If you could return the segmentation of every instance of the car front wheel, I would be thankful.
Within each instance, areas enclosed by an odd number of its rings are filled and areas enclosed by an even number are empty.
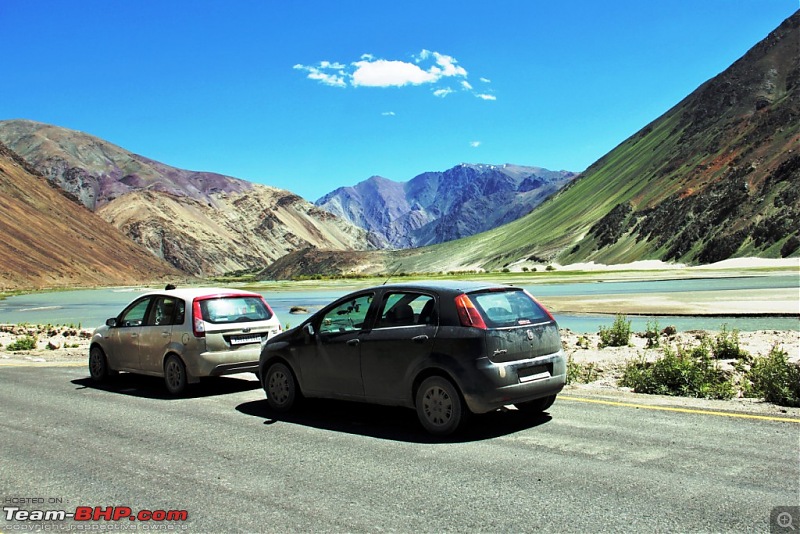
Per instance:
[[[89,355],[89,371],[92,379],[97,382],[102,382],[108,379],[113,374],[109,367],[107,358],[103,350],[100,346],[95,345],[91,347]]]
[[[164,365],[164,378],[166,387],[169,393],[173,395],[180,395],[185,391],[188,380],[185,365],[179,357],[173,354],[168,357]]]
[[[285,412],[291,409],[295,403],[298,397],[298,391],[296,382],[292,373],[288,366],[279,362],[271,364],[263,378],[262,386],[265,391],[270,408],[277,412]]]
[[[439,376],[434,376],[426,379],[421,383],[416,395],[416,411],[421,424],[429,433],[438,436],[448,436],[457,430],[466,417],[468,412],[457,389],[450,380]]]

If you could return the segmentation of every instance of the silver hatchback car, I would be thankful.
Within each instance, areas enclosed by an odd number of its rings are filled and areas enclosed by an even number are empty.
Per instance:
[[[134,300],[116,317],[108,319],[105,324],[94,331],[89,352],[89,369],[91,377],[99,382],[120,371],[163,377],[168,391],[175,395],[181,394],[189,383],[198,382],[201,377],[216,376],[245,372],[257,372],[262,343],[281,330],[280,321],[260,294],[236,289],[202,288],[170,289],[147,293]]]

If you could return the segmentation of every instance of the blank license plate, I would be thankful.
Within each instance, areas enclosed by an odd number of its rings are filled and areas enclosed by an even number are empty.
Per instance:
[[[245,335],[243,336],[232,336],[230,340],[231,345],[238,345],[254,343],[261,343],[261,335]]]

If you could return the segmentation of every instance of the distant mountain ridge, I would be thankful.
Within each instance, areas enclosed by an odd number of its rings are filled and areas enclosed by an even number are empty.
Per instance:
[[[250,190],[255,184],[242,180],[214,173],[181,170],[127,151],[94,136],[81,132],[28,120],[0,120],[0,140],[64,190],[76,196],[87,208],[94,211],[112,200],[129,192],[146,189],[213,202],[212,193],[239,193]]]
[[[373,248],[367,232],[319,208],[290,192],[218,174],[178,169],[132,153],[96,137],[76,131],[26,120],[0,121],[0,140],[40,173],[158,257],[164,259],[185,273],[200,276],[214,276],[236,271],[260,270],[276,259],[292,251],[308,247],[338,250],[357,250]]]
[[[583,174],[524,217],[505,225],[471,237],[411,251],[351,254],[351,265],[335,264],[338,271],[360,270],[362,264],[373,266],[379,272],[429,272],[475,269],[520,268],[552,263],[567,264],[586,262],[614,264],[653,259],[692,264],[711,263],[735,257],[800,257],[800,11],[796,12],[730,67],[710,80],[592,165]],[[265,276],[287,276],[290,261],[307,272],[315,272],[315,265],[334,265],[318,251],[311,254],[296,252],[280,261],[284,269],[265,272]]]
[[[569,171],[551,171],[538,167],[529,167],[509,164],[497,165],[463,163],[446,171],[423,173],[406,182],[397,182],[378,176],[374,176],[352,187],[341,187],[317,200],[316,205],[365,229],[378,237],[384,248],[414,248],[458,239],[491,229],[521,217],[566,185],[578,175]]]

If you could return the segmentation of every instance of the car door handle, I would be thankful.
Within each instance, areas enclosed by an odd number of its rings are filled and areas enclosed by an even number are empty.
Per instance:
[[[416,336],[412,338],[412,341],[416,343],[423,343],[429,339],[429,337],[428,336],[423,334],[423,335]]]
[[[350,340],[349,340],[345,343],[349,346],[356,346],[360,344],[360,340],[358,339],[352,339]]]
[[[170,331],[168,330],[161,332],[162,337],[169,337],[170,335]]]

